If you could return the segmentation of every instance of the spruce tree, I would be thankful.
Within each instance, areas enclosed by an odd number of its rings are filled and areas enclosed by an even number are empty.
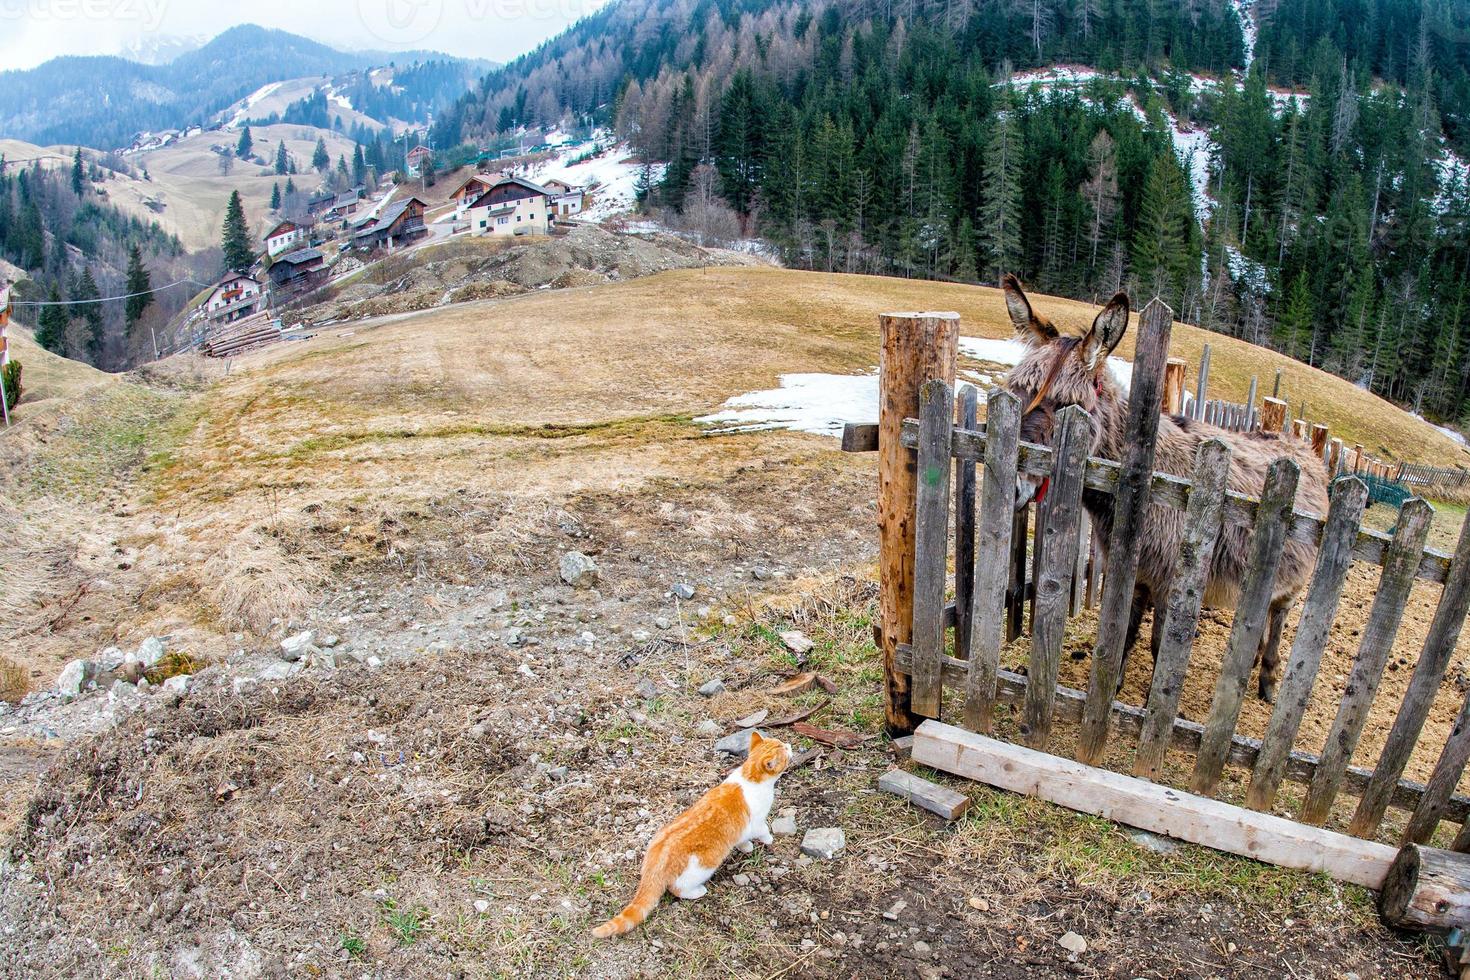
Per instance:
[[[74,194],[79,197],[83,195],[85,175],[80,147],[77,147],[74,154],[71,176],[71,186]]]
[[[1190,248],[1193,219],[1192,205],[1184,174],[1172,152],[1167,150],[1152,160],[1145,185],[1133,241],[1132,270],[1140,285],[1140,303],[1156,295],[1175,308],[1179,308],[1186,277],[1199,268]]]
[[[1284,351],[1294,357],[1301,357],[1310,342],[1315,318],[1313,297],[1305,273],[1300,273],[1293,280],[1283,309],[1277,319],[1276,329],[1278,340]]]
[[[42,307],[38,319],[34,338],[38,344],[47,350],[57,354],[65,355],[66,333],[70,319],[57,286],[54,282],[50,288],[47,299],[48,305]]]
[[[1003,274],[1010,272],[1019,274],[1021,270],[1021,216],[1022,198],[1020,182],[1022,159],[1021,138],[1007,97],[1003,99],[992,127],[983,165],[980,235],[986,262],[986,280],[996,283]]]
[[[222,231],[221,245],[223,256],[223,270],[225,272],[246,272],[254,262],[255,254],[251,241],[242,203],[238,190],[232,192],[227,208]]]
[[[313,154],[312,163],[313,168],[321,172],[325,172],[330,166],[330,157],[325,144],[324,137],[319,137]]]
[[[287,175],[289,168],[289,157],[283,140],[279,142],[275,157],[275,163],[274,170],[277,175]]]
[[[272,194],[270,201],[270,209],[273,211],[279,211],[282,203],[281,191],[279,183],[273,183]]]
[[[241,159],[245,159],[249,157],[253,148],[253,140],[249,124],[243,127],[236,149],[236,156]]]
[[[352,179],[355,185],[361,185],[365,183],[367,167],[364,156],[361,144],[356,144],[354,150],[354,155],[352,165]]]
[[[131,337],[146,308],[154,301],[151,291],[151,275],[144,263],[139,246],[135,243],[130,248],[126,278],[125,325],[127,335]]]
[[[76,315],[85,321],[87,329],[85,339],[88,356],[94,366],[99,366],[105,342],[103,310],[99,301],[100,292],[89,266],[83,266],[82,272],[73,285],[71,297],[75,304],[72,308]]]

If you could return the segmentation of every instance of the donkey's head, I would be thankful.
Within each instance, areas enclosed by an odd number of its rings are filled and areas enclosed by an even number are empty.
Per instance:
[[[1095,453],[1104,431],[1098,408],[1105,399],[1116,402],[1122,396],[1106,371],[1106,359],[1123,337],[1128,325],[1130,305],[1127,295],[1119,291],[1100,312],[1084,337],[1063,337],[1049,319],[1035,313],[1016,276],[1007,274],[1002,282],[1008,312],[1020,338],[1032,348],[1020,363],[1008,373],[1004,384],[1021,401],[1022,411],[1020,437],[1023,442],[1050,445],[1058,413],[1067,406],[1079,406],[1093,416],[1093,441],[1088,454]],[[1042,487],[1044,481],[1024,475],[1018,479],[1017,509],[1026,506]]]

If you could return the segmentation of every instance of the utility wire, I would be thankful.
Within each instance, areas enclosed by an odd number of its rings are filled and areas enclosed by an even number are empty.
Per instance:
[[[52,301],[15,301],[11,303],[11,307],[36,307],[81,305],[126,299],[155,293],[184,284],[190,284],[201,287],[206,287],[214,284],[210,284],[186,278],[168,284],[147,290],[114,296],[100,297],[93,299],[64,300]]]

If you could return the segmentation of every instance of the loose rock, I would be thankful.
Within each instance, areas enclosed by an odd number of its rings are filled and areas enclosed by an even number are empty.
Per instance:
[[[844,831],[840,828],[813,828],[805,834],[800,846],[803,853],[813,857],[829,861],[844,849],[846,841]]]
[[[57,680],[57,686],[59,691],[63,696],[76,697],[95,680],[97,673],[97,667],[95,663],[84,659],[79,659],[70,662],[60,673]]]
[[[698,693],[705,697],[713,697],[725,691],[725,685],[721,679],[716,678],[708,681],[698,688]]]
[[[599,581],[599,569],[595,562],[585,554],[576,551],[564,554],[560,560],[560,576],[564,582],[576,588],[590,588]]]
[[[722,738],[716,742],[714,748],[719,753],[733,756],[744,759],[748,754],[751,736],[754,729],[743,729]]]
[[[314,633],[308,630],[296,634],[281,641],[281,659],[290,662],[298,661],[308,654],[313,648]]]
[[[672,588],[673,595],[680,599],[686,601],[694,598],[696,591],[695,587],[686,583],[676,583]]]
[[[789,650],[799,655],[807,653],[814,647],[814,643],[802,631],[792,629],[779,634],[782,641]]]
[[[1080,954],[1086,951],[1088,947],[1087,941],[1080,935],[1072,931],[1068,931],[1060,937],[1057,944],[1075,955]]]

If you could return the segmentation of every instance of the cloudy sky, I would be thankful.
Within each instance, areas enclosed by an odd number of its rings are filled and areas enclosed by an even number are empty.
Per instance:
[[[0,68],[27,68],[62,54],[119,54],[170,37],[211,37],[231,26],[247,22],[284,29],[346,49],[432,49],[460,56],[506,61],[529,50],[603,4],[606,0],[251,0],[247,3],[219,0],[0,0]]]

